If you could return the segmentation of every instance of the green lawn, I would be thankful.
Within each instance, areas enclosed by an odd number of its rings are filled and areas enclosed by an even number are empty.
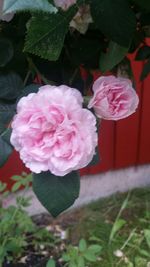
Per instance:
[[[89,244],[92,243],[98,244],[102,246],[102,251],[98,258],[97,263],[93,263],[89,266],[94,267],[150,267],[150,189],[142,189],[138,190],[135,190],[126,194],[118,194],[107,199],[97,201],[81,209],[78,213],[78,219],[76,223],[70,226],[69,230],[71,242],[75,244],[82,238],[85,238]]]

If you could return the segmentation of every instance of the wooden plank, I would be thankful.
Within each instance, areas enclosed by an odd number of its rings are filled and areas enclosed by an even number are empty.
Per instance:
[[[137,161],[139,165],[140,164],[150,163],[150,73],[147,78],[143,81],[143,88],[141,94],[142,92],[141,111],[141,118],[139,128],[140,129],[139,134],[139,145]],[[150,38],[146,38],[145,43],[150,46]]]
[[[143,63],[135,61],[134,59],[135,55],[132,55],[130,58],[133,71],[135,80],[136,90],[139,96],[140,100],[140,102],[138,110],[134,114],[127,118],[119,121],[116,124],[116,137],[115,158],[115,169],[131,166],[129,165],[135,165],[137,162],[138,147],[139,139],[139,131],[141,107],[142,103],[141,102],[141,94],[142,84],[139,79],[142,70],[143,64]]]
[[[10,179],[13,175],[20,175],[23,171],[27,173],[31,172],[24,166],[24,165],[20,159],[18,153],[14,151],[5,165],[1,168],[0,169],[0,181],[7,183],[9,190],[14,182]]]
[[[80,171],[81,175],[95,174],[106,171],[112,169],[113,169],[114,165],[114,126],[114,122],[110,121],[103,120],[101,123],[100,129],[99,132],[99,149],[100,159],[100,163],[94,166],[89,167],[85,168]]]
[[[142,106],[140,130],[139,151],[138,154],[138,163],[141,164],[150,163],[150,75],[144,80],[143,89]]]

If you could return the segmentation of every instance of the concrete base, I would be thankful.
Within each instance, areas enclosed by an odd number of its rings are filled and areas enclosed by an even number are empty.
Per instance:
[[[142,165],[144,166],[134,167],[128,168],[115,171],[111,171],[104,173],[96,175],[83,176],[81,180],[81,184],[80,195],[79,197],[71,208],[78,207],[91,202],[95,200],[109,196],[117,192],[124,192],[130,189],[143,187],[150,186],[150,165]],[[24,195],[28,196],[32,196],[32,202],[31,206],[26,209],[32,215],[38,214],[46,211],[37,199],[32,190],[30,190]],[[5,202],[5,206],[7,206],[15,204],[15,195],[10,195]],[[18,193],[18,195],[23,194],[23,191]]]

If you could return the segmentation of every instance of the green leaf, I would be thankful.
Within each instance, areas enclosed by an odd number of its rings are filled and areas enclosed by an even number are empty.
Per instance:
[[[98,66],[100,53],[102,49],[102,46],[99,40],[96,35],[96,37],[87,33],[86,35],[79,35],[78,38],[75,38],[73,34],[73,36],[70,36],[69,40],[68,45],[69,59],[73,65],[77,67],[82,64],[87,67],[90,68],[97,68]]]
[[[141,47],[140,47],[137,53],[135,58],[137,61],[140,60],[144,60],[149,58],[150,56],[150,47],[145,45]]]
[[[85,259],[91,262],[95,262],[97,259],[94,253],[88,250],[83,254],[85,255],[83,255]]]
[[[105,54],[103,53],[101,54],[99,64],[100,70],[103,72],[105,72],[112,69],[114,67],[119,63],[120,63],[123,58],[124,58],[128,51],[128,49],[127,47],[123,47],[112,41],[110,41],[109,45],[108,50]]]
[[[68,252],[70,256],[72,262],[76,262],[77,257],[78,259],[79,254],[78,247],[75,246],[75,247],[71,245],[70,245],[68,249]]]
[[[126,267],[134,267],[134,264],[132,262],[128,261],[126,265]],[[141,267],[141,266],[140,265],[140,267]]]
[[[70,261],[70,255],[66,253],[65,252],[62,256],[63,261],[67,262]]]
[[[56,265],[55,261],[52,259],[51,259],[47,262],[46,267],[55,267]]]
[[[6,255],[7,255],[7,250],[5,245],[5,247],[1,246],[0,249],[0,264],[2,267],[1,263],[2,264],[4,260]]]
[[[23,83],[20,77],[20,76],[15,73],[10,73],[5,75],[1,74],[0,77],[0,98],[4,100],[15,100],[17,98],[21,91],[23,87]]]
[[[85,262],[84,257],[79,255],[78,258],[78,267],[85,267]]]
[[[8,104],[10,105],[0,103],[0,134],[5,131],[6,128],[10,122],[15,113],[15,105]]]
[[[89,241],[100,242],[101,240],[102,239],[96,236],[91,236],[89,239]]]
[[[71,262],[70,262],[68,266],[69,267],[79,267],[75,264],[77,263]]]
[[[21,181],[22,177],[18,175],[15,175],[11,177],[11,180],[16,181]]]
[[[147,77],[150,72],[150,57],[144,65],[141,75],[140,80],[142,81]]]
[[[21,249],[18,241],[19,241],[21,240],[17,240],[20,238],[16,239],[18,238],[14,238],[16,237],[12,238],[12,240],[8,240],[7,244],[6,245],[7,252],[8,251],[15,253],[16,253]]]
[[[92,252],[97,254],[98,253],[102,250],[102,247],[99,245],[90,245],[88,249],[88,250],[92,251]]]
[[[139,252],[142,256],[150,258],[149,257],[149,252],[143,249],[140,249],[139,247]]]
[[[79,243],[79,248],[80,252],[82,252],[86,250],[87,248],[87,244],[85,240],[83,239],[81,239]]]
[[[17,101],[18,102],[22,97],[26,96],[31,93],[37,93],[39,89],[39,87],[42,85],[35,84],[31,84],[25,87],[24,88],[18,98]]]
[[[3,166],[12,152],[13,151],[13,147],[11,146],[10,141],[11,129],[7,129],[5,132],[0,135],[0,166]]]
[[[146,259],[142,257],[136,256],[134,260],[135,264],[134,266],[139,267],[146,267],[147,266],[148,267],[147,260]]]
[[[29,26],[26,38],[25,46],[24,51],[29,52],[39,56],[42,58],[47,59],[53,61],[57,60],[59,58],[61,51],[63,47],[65,36],[69,28],[69,23],[72,18],[75,14],[76,13],[76,9],[74,8],[70,8],[68,12],[64,13],[60,13],[49,15],[47,15],[37,14],[32,17],[29,23]]]
[[[3,191],[3,195],[4,199],[6,196],[7,198],[10,192],[8,190],[4,192]]]
[[[91,3],[91,11],[94,22],[104,35],[120,45],[125,47],[129,47],[129,45],[132,39],[134,33],[136,29],[136,17],[129,4],[128,1],[124,0],[92,0]]]
[[[122,219],[118,219],[117,222],[116,220],[112,228],[112,230],[110,236],[110,241],[112,241],[115,235],[126,223],[126,221]]]
[[[14,53],[13,47],[11,41],[5,38],[0,38],[0,67],[4,67],[12,58]]]
[[[145,26],[149,26],[150,24],[150,12],[146,13],[148,12],[144,13],[146,12],[143,12],[140,17],[140,22],[142,27]]]
[[[99,149],[97,145],[95,152],[95,156],[94,154],[92,161],[86,166],[88,167],[99,164],[100,162],[100,154],[99,156],[100,152],[99,154]]]
[[[17,191],[21,186],[21,181],[16,182],[14,185],[13,185],[11,190],[13,193]]]
[[[2,183],[0,180],[0,193],[1,193],[6,189],[7,185],[6,183]]]
[[[42,11],[50,13],[56,13],[57,11],[56,7],[55,7],[48,2],[48,0],[33,0],[35,1],[27,0],[5,0],[4,2],[3,9],[3,13],[4,15],[12,12],[21,11],[30,11],[28,10],[35,11]]]
[[[144,235],[148,246],[150,249],[150,230],[148,229],[144,229]]]
[[[74,171],[63,177],[59,177],[55,176],[49,172],[45,172],[38,174],[33,174],[33,189],[35,193],[39,200],[46,209],[55,217],[68,208],[72,205],[77,198],[79,194],[80,182],[78,173]]]

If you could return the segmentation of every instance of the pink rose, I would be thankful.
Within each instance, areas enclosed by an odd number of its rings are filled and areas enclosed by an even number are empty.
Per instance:
[[[54,3],[56,7],[60,7],[65,11],[71,6],[75,4],[76,2],[76,0],[54,0]]]
[[[139,99],[135,91],[132,86],[132,84],[130,80],[125,78],[117,78],[114,76],[108,76],[104,77],[105,76],[98,78],[94,83],[93,87],[94,95],[90,102],[89,103],[88,108],[94,108],[95,113],[97,117],[102,118],[108,120],[117,120],[122,119],[127,117],[136,111],[139,101]]]
[[[20,157],[28,168],[35,173],[39,173],[43,171],[49,171],[54,174],[59,176],[63,176],[72,171],[84,167],[92,160],[97,144],[96,121],[95,116],[88,110],[82,108],[83,98],[78,90],[63,85],[58,87],[47,85],[39,88],[38,93],[32,93],[25,97],[21,98],[17,106],[17,113],[14,118],[12,124],[12,129],[11,142],[15,149],[20,152]]]

